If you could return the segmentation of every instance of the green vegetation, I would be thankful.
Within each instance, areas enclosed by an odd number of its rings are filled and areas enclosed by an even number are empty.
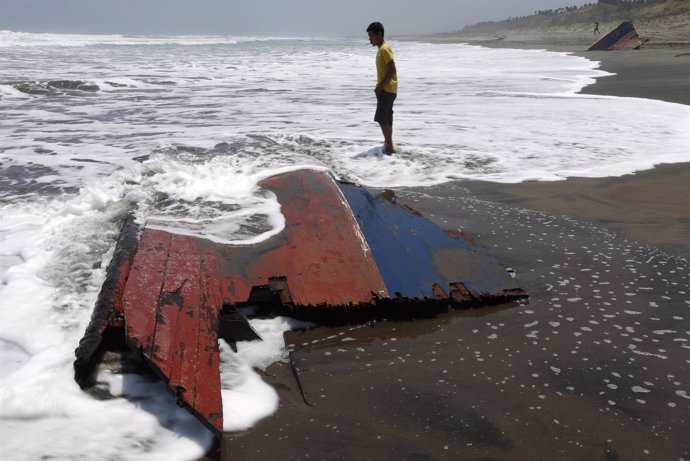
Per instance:
[[[459,32],[462,34],[480,34],[493,33],[508,30],[545,29],[590,25],[596,22],[605,23],[612,23],[626,21],[647,22],[690,15],[690,0],[599,0],[598,3],[591,3],[581,6],[564,7],[558,9],[537,11],[532,15],[520,17],[515,17],[496,22],[484,22],[466,27]]]

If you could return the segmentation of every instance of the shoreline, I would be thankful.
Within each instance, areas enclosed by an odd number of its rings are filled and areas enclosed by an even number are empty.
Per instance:
[[[478,198],[517,207],[567,216],[601,225],[625,237],[658,247],[665,251],[690,259],[690,211],[686,197],[690,195],[690,145],[688,151],[688,163],[660,164],[653,168],[618,177],[592,178],[569,178],[561,181],[506,184],[466,180],[458,182]],[[538,49],[568,53],[601,63],[599,69],[615,74],[599,78],[578,93],[583,94],[653,99],[690,106],[690,43],[666,41],[648,42],[639,50],[603,51],[585,51],[590,37],[579,34],[554,37],[548,42],[542,41],[534,35],[509,38],[461,36],[427,37],[426,41],[437,43],[465,43],[478,46],[523,49]]]
[[[432,43],[464,43],[492,48],[541,49],[549,51],[570,53],[600,63],[600,69],[616,75],[598,78],[595,83],[584,87],[579,93],[611,96],[634,97],[660,100],[668,102],[690,105],[690,40],[684,36],[690,37],[690,31],[675,37],[663,29],[638,27],[640,35],[646,41],[639,49],[633,50],[605,51],[587,51],[586,49],[600,37],[592,35],[591,31],[582,29],[545,31],[507,31],[501,35],[479,35],[447,34],[428,36],[400,37],[400,40],[422,41]]]
[[[583,40],[566,40],[547,42],[502,39],[470,38],[461,39],[459,35],[457,39],[443,41],[497,48],[532,49],[543,49],[548,51],[565,52],[600,63],[600,69],[616,75],[597,78],[596,82],[583,88],[579,93],[586,94],[654,99],[679,104],[690,105],[690,44],[680,43],[648,43],[636,50],[604,51],[585,51],[590,44]]]

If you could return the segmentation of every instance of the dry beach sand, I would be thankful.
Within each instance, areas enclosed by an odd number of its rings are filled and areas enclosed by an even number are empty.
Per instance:
[[[227,459],[336,460],[690,460],[690,265],[690,164],[666,165],[624,177],[507,185],[462,181],[429,188],[396,190],[400,202],[409,204],[446,228],[459,228],[478,237],[506,265],[513,268],[521,285],[531,294],[528,303],[452,312],[414,322],[381,320],[365,325],[326,327],[285,334],[291,347],[295,371],[287,364],[272,365],[263,377],[281,394],[279,411],[245,433],[225,434],[222,451]],[[558,42],[484,38],[476,42],[493,46],[550,48],[575,52],[602,62],[602,69],[617,73],[584,90],[588,93],[649,97],[690,104],[690,48],[683,44],[651,43],[646,50],[583,54],[592,37],[574,34]]]

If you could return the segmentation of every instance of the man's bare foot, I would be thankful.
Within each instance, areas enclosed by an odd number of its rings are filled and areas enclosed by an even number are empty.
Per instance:
[[[397,151],[394,146],[391,145],[389,148],[389,146],[386,142],[384,145],[384,153],[387,155],[391,155],[397,152]]]

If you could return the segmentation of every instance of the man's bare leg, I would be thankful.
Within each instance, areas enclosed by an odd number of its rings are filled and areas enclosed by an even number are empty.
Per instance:
[[[380,124],[381,130],[383,134],[385,143],[385,154],[390,155],[397,152],[393,144],[392,139],[392,126],[388,125]]]

